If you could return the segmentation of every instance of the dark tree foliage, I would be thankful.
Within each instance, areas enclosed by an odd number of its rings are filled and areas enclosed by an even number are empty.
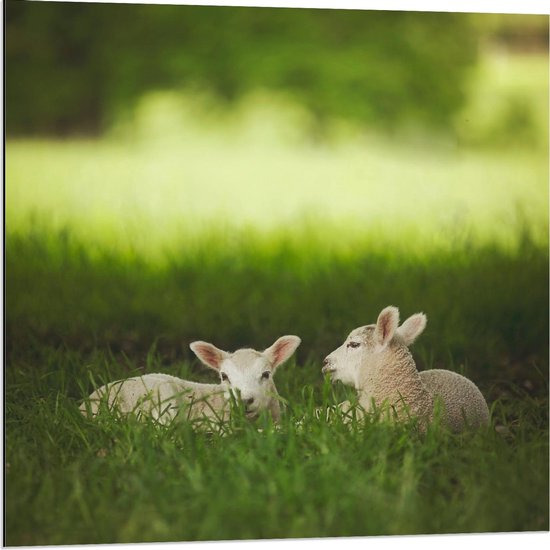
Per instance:
[[[431,125],[444,125],[464,100],[464,86],[468,68],[475,62],[477,51],[476,31],[467,14],[295,9],[25,2],[8,0],[6,4],[6,121],[8,134],[61,134],[102,132],[123,109],[130,109],[145,92],[160,89],[205,89],[228,103],[259,87],[285,92],[309,108],[320,122],[339,116],[364,124],[391,128],[408,121]]]

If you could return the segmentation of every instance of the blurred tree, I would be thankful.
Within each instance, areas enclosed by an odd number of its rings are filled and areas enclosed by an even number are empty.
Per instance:
[[[549,23],[548,16],[542,15],[493,14],[474,17],[474,24],[485,40],[500,47],[521,52],[543,52],[548,53],[549,39]]]
[[[464,101],[467,70],[477,60],[477,31],[467,14],[298,9],[25,2],[8,0],[6,4],[6,124],[8,134],[46,134],[101,133],[122,110],[130,109],[143,94],[151,90],[195,88],[207,90],[229,103],[258,87],[286,92],[309,108],[320,122],[335,117],[351,119],[365,125],[393,128],[405,122],[444,126]]]

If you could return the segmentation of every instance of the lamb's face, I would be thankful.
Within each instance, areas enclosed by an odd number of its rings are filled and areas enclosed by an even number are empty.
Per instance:
[[[241,400],[244,405],[247,416],[256,417],[262,409],[267,408],[276,390],[272,378],[273,374],[272,367],[267,357],[257,351],[250,349],[242,349],[232,354],[221,363],[220,370],[221,383],[225,390],[225,394],[228,399],[232,396],[236,399]]]
[[[227,398],[233,396],[243,402],[247,415],[252,418],[256,417],[262,409],[269,408],[277,392],[272,378],[276,368],[290,358],[300,343],[300,337],[289,335],[280,338],[271,346],[262,352],[251,349],[240,349],[233,353],[229,353],[219,349],[210,343],[200,341],[191,343],[190,347],[200,360],[206,365],[219,372],[221,384]]]
[[[341,346],[336,349],[325,358],[323,365],[322,372],[330,374],[332,382],[339,381],[345,384],[357,387],[358,381],[359,371],[361,367],[375,351],[375,333],[376,325],[368,325],[358,328],[352,331]]]
[[[358,328],[351,332],[344,344],[335,350],[325,358],[322,373],[329,373],[333,381],[339,380],[347,385],[352,385],[359,390],[359,371],[376,364],[374,356],[383,353],[394,343],[400,346],[407,346],[413,343],[425,328],[427,320],[423,313],[417,313],[409,317],[399,328],[399,310],[393,306],[388,306],[382,310],[377,319],[377,323]]]

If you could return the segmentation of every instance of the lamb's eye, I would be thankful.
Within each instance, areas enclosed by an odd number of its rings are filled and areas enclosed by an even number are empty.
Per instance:
[[[347,344],[347,348],[356,348],[360,346],[360,343],[358,342],[350,342]]]
[[[270,372],[268,371],[266,371],[262,373],[261,378],[264,379],[268,379],[270,376]]]
[[[229,379],[226,373],[222,372],[221,375],[221,377],[222,381],[226,381],[229,382]]]

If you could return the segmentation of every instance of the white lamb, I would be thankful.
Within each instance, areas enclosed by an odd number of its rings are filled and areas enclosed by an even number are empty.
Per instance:
[[[376,407],[389,406],[400,419],[410,415],[418,418],[421,429],[433,420],[435,403],[439,400],[443,406],[442,420],[453,432],[459,432],[468,427],[486,426],[489,422],[489,411],[485,399],[475,384],[463,376],[451,371],[438,369],[419,372],[408,348],[424,330],[427,320],[423,313],[414,314],[399,327],[399,310],[390,305],[381,311],[376,324],[367,325],[353,330],[342,345],[325,358],[322,373],[329,373],[333,382],[339,380],[344,384],[354,386],[358,393],[358,403],[366,411],[372,410],[373,403]],[[348,401],[339,405],[345,412],[350,406]]]
[[[241,349],[229,354],[206,342],[198,341],[190,344],[190,348],[204,364],[218,372],[221,380],[219,384],[207,384],[188,381],[166,374],[155,373],[113,382],[97,388],[80,407],[81,413],[95,416],[103,405],[123,413],[133,413],[139,416],[148,415],[160,423],[167,424],[177,418],[187,420],[203,419],[210,420],[228,420],[232,397],[241,400],[247,417],[251,419],[257,418],[262,410],[268,410],[276,423],[280,418],[280,408],[277,391],[272,378],[276,368],[290,358],[300,343],[300,338],[290,335],[279,338],[273,345],[262,352],[251,349]]]

